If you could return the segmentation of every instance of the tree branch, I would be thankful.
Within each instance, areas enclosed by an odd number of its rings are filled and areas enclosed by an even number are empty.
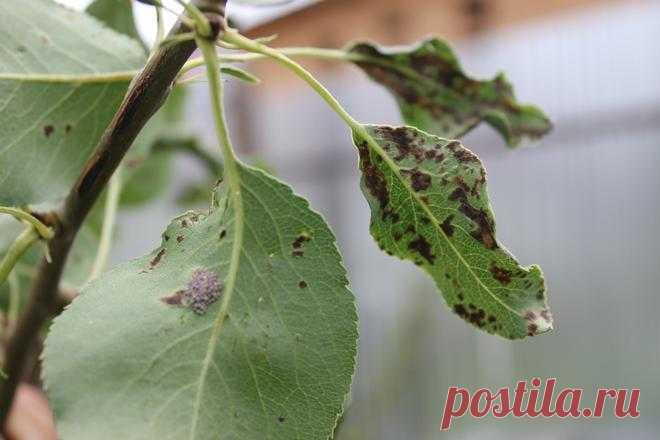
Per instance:
[[[52,264],[42,260],[30,292],[29,300],[13,334],[8,342],[4,370],[8,377],[5,381],[0,381],[0,426],[4,427],[16,388],[23,374],[27,358],[38,334],[57,301],[58,286],[67,257],[76,235],[87,215],[138,134],[146,123],[164,102],[179,71],[196,47],[193,40],[158,48],[149,59],[145,67],[133,80],[122,103],[98,144],[94,154],[88,161],[74,186],[70,191],[53,227],[56,235],[50,242]],[[219,31],[226,0],[193,0],[194,4],[205,13],[216,36]],[[170,36],[191,31],[180,20],[171,31]]]

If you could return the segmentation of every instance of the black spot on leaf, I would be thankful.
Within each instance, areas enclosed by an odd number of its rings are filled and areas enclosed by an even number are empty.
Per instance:
[[[460,202],[459,211],[471,220],[478,228],[470,234],[477,240],[483,243],[486,248],[490,249],[494,249],[498,247],[494,235],[494,225],[492,220],[483,209],[477,209],[470,205],[467,195],[464,189],[458,186],[449,197],[450,200]]]
[[[428,189],[431,184],[431,176],[427,174],[416,169],[413,169],[410,174],[411,179],[411,183],[413,190],[417,192],[422,191]]]
[[[494,278],[496,280],[503,285],[508,285],[511,281],[511,271],[499,267],[493,262],[490,267],[490,271]]]
[[[415,240],[411,241],[408,246],[410,250],[418,252],[423,258],[427,260],[429,264],[434,264],[435,257],[432,253],[431,246],[427,240],[423,236],[418,236]]]
[[[454,226],[452,225],[452,221],[454,217],[453,213],[447,217],[440,225],[441,228],[447,237],[452,237],[454,232]]]
[[[150,262],[149,264],[150,266],[150,270],[154,269],[159,263],[166,252],[166,248],[162,248]]]

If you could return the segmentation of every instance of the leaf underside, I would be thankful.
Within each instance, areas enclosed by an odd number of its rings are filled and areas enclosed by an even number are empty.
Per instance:
[[[381,248],[388,253],[413,262],[431,275],[450,308],[461,317],[481,329],[511,339],[542,333],[552,328],[552,318],[548,309],[543,276],[538,266],[522,267],[495,238],[495,224],[486,189],[486,173],[479,159],[459,142],[446,140],[409,127],[364,126],[377,145],[370,144],[360,133],[354,133],[354,141],[359,151],[363,190],[372,211],[370,231]]]
[[[66,195],[85,161],[97,143],[119,104],[128,86],[128,78],[112,78],[113,74],[139,69],[145,61],[145,53],[138,43],[107,28],[96,20],[82,13],[70,10],[51,1],[39,0],[3,0],[0,4],[0,125],[0,204],[20,206],[31,204],[54,202]]]
[[[136,28],[132,5],[132,0],[95,0],[85,9],[86,13],[100,20],[112,29],[137,41],[142,42],[141,38]]]
[[[149,256],[118,266],[89,285],[53,325],[45,350],[45,379],[62,438],[73,439],[134,438],[257,439],[328,439],[341,413],[355,367],[357,334],[355,305],[332,233],[320,216],[309,209],[307,202],[293,194],[289,187],[255,169],[240,166],[245,217],[245,234],[234,295],[216,348],[209,346],[211,329],[219,311],[220,299],[197,315],[180,300],[195,292],[192,281],[201,271],[219,279],[219,285],[224,286],[234,235],[234,217],[224,184],[220,186],[209,214],[190,212],[175,219],[164,232],[162,245]],[[210,362],[204,359],[211,348]]]
[[[539,138],[551,130],[551,123],[541,110],[533,106],[520,104],[516,101],[512,87],[503,74],[499,74],[492,80],[479,81],[468,77],[464,72],[451,48],[440,39],[430,38],[414,46],[384,48],[367,43],[358,43],[347,49],[351,53],[362,55],[366,59],[355,62],[370,78],[384,86],[395,96],[406,123],[432,134],[451,139],[459,138],[484,120],[501,134],[509,146],[514,147],[524,140]]]

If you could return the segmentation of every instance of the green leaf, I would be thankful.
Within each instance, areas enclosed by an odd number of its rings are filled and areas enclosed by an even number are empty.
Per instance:
[[[251,85],[255,85],[260,84],[261,80],[257,77],[251,73],[243,69],[235,67],[229,66],[225,66],[221,68],[222,73],[232,76],[247,83]]]
[[[87,7],[86,13],[98,19],[117,32],[126,35],[139,42],[146,48],[136,28],[132,4],[132,0],[96,0]]]
[[[209,214],[190,212],[175,219],[165,231],[161,246],[148,256],[116,267],[89,285],[65,312],[56,319],[45,345],[45,378],[62,439],[119,438],[148,439],[164,438],[215,439],[287,439],[298,438],[326,440],[331,434],[348,392],[355,366],[357,325],[355,305],[333,236],[322,218],[287,186],[257,170],[240,165],[245,228],[233,298],[218,340],[212,335],[219,312],[222,297],[235,233],[234,215],[225,184],[221,184]]]
[[[450,139],[459,138],[483,121],[487,122],[503,136],[509,146],[514,147],[523,140],[541,137],[551,130],[551,123],[541,110],[533,106],[520,104],[516,101],[512,87],[503,74],[498,74],[494,79],[481,81],[470,78],[465,74],[451,48],[440,39],[432,38],[410,47],[383,48],[367,43],[357,43],[347,50],[358,57],[354,61],[370,78],[386,87],[396,98],[406,123],[435,135]]]
[[[134,71],[142,66],[145,60],[144,52],[138,43],[107,28],[91,17],[44,0],[3,0],[0,4],[0,50],[4,54],[0,59],[0,204],[7,206],[19,206],[56,201],[65,196],[119,105]]]
[[[423,132],[411,127],[364,126],[362,131],[356,130],[354,140],[360,154],[360,168],[363,174],[362,188],[372,211],[370,230],[380,247],[389,254],[414,262],[432,277],[448,304],[459,316],[483,330],[513,339],[545,332],[552,329],[552,319],[547,305],[544,280],[539,266],[521,267],[512,255],[496,241],[495,224],[486,189],[486,173],[479,159],[457,141],[449,141]]]

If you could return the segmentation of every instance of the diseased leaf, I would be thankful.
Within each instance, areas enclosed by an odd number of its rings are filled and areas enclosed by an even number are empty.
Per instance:
[[[541,110],[533,106],[520,104],[516,101],[511,84],[501,72],[492,80],[481,81],[470,78],[465,74],[451,48],[440,39],[431,38],[411,47],[395,47],[383,48],[367,43],[358,43],[348,49],[349,53],[361,55],[355,62],[370,78],[383,85],[395,96],[406,123],[435,135],[451,139],[459,138],[483,121],[487,122],[503,136],[509,146],[513,147],[526,139],[534,139],[545,135],[551,128],[551,123]]]
[[[449,141],[409,127],[365,126],[366,133],[355,132],[354,141],[359,151],[362,174],[362,188],[372,211],[370,230],[380,247],[389,254],[414,262],[433,278],[449,306],[462,318],[485,331],[514,339],[545,332],[552,329],[552,319],[547,305],[544,280],[539,266],[522,267],[495,238],[495,224],[486,189],[486,173],[479,159],[457,141]]]
[[[117,32],[126,35],[139,42],[146,48],[136,28],[132,5],[132,0],[94,0],[86,9],[86,13],[98,19]]]
[[[121,101],[132,75],[145,61],[144,51],[136,42],[109,29],[91,17],[46,0],[3,0],[0,4],[0,80],[0,204],[10,206],[53,202],[65,196]]]
[[[355,306],[333,235],[321,217],[310,210],[306,201],[293,195],[289,187],[255,169],[240,166],[245,232],[233,298],[217,344],[209,346],[223,296],[235,231],[234,215],[225,184],[221,184],[209,214],[190,212],[175,219],[165,231],[161,246],[148,256],[116,267],[89,285],[53,325],[45,348],[45,378],[62,439],[130,438],[135,439],[177,438],[200,439],[287,439],[297,438],[326,440],[332,432],[349,389],[355,365],[357,331]]]

